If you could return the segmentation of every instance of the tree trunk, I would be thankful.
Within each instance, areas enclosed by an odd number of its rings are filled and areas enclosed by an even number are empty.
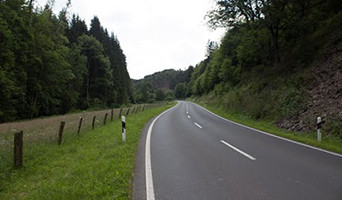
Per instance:
[[[279,47],[279,35],[278,31],[275,31],[273,27],[268,27],[271,35],[272,39],[274,54],[274,58],[277,64],[278,63],[280,62]]]
[[[90,96],[89,93],[90,76],[90,64],[88,60],[87,65],[87,69],[86,84],[86,100],[88,106]]]
[[[33,118],[34,112],[36,109],[37,100],[37,96],[38,96],[36,91],[35,90],[34,95],[33,104],[31,110],[30,119],[32,119]]]
[[[89,81],[90,77],[89,76],[89,71],[87,75],[86,86],[86,98],[87,104],[89,101]]]

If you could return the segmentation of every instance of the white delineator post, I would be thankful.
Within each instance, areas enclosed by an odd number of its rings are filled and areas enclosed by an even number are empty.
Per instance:
[[[126,142],[126,121],[125,116],[122,116],[122,138],[123,142]]]
[[[320,132],[322,122],[321,117],[317,117],[317,139],[320,143],[321,141],[321,130]]]

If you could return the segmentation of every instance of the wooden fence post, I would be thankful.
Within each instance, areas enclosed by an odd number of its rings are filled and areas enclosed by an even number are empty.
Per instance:
[[[104,122],[103,125],[107,125],[106,124],[108,113],[106,113],[104,118]]]
[[[21,131],[16,133],[15,132],[14,139],[14,168],[18,169],[18,168],[22,167],[23,163],[23,131]]]
[[[121,108],[119,113],[119,117],[118,117],[120,120],[122,112],[122,108]]]
[[[80,119],[77,133],[79,136],[81,128],[83,119],[81,116]]]
[[[95,125],[96,116],[93,117],[92,126],[92,131],[93,129],[94,131]]]
[[[111,121],[113,121],[113,112],[114,112],[112,108],[111,110]]]
[[[131,113],[134,114],[135,108],[134,106],[133,109]]]
[[[129,107],[126,114],[126,116],[128,116],[130,109]]]
[[[61,121],[59,132],[58,139],[58,145],[61,145],[63,132],[64,130],[65,122],[63,121]]]

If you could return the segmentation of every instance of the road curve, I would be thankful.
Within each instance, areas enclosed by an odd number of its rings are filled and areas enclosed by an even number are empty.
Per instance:
[[[270,199],[334,199],[338,200],[342,199],[342,156],[338,154],[332,154],[312,148],[267,135],[240,125],[228,121],[216,116],[194,103],[180,101],[175,107],[152,121],[146,126],[141,137],[141,141],[138,151],[137,164],[134,176],[134,190],[133,199]],[[146,173],[146,159],[150,164],[150,173]],[[146,143],[146,137],[150,128],[150,141]],[[150,154],[147,160],[147,144],[151,146],[149,148]],[[150,180],[150,186],[146,186]]]

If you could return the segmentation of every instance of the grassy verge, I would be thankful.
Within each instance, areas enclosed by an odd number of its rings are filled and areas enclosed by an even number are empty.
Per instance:
[[[342,154],[342,141],[338,138],[327,137],[323,134],[321,142],[318,142],[316,133],[312,132],[313,133],[303,133],[288,131],[278,128],[274,126],[274,122],[270,121],[256,121],[248,118],[240,114],[234,113],[230,113],[221,109],[220,109],[213,105],[207,105],[203,103],[194,101],[196,103],[204,107],[214,113],[232,121],[263,131],[286,138],[303,143],[331,151]]]
[[[85,132],[78,138],[69,138],[60,146],[50,143],[43,143],[28,147],[24,151],[24,167],[18,170],[12,170],[12,163],[0,170],[0,199],[130,199],[132,194],[131,183],[134,169],[135,159],[140,133],[147,122],[156,115],[169,108],[174,105],[170,105],[162,107],[155,108],[126,117],[127,142],[123,143],[121,139],[121,121],[117,120],[107,125],[92,131]]]

